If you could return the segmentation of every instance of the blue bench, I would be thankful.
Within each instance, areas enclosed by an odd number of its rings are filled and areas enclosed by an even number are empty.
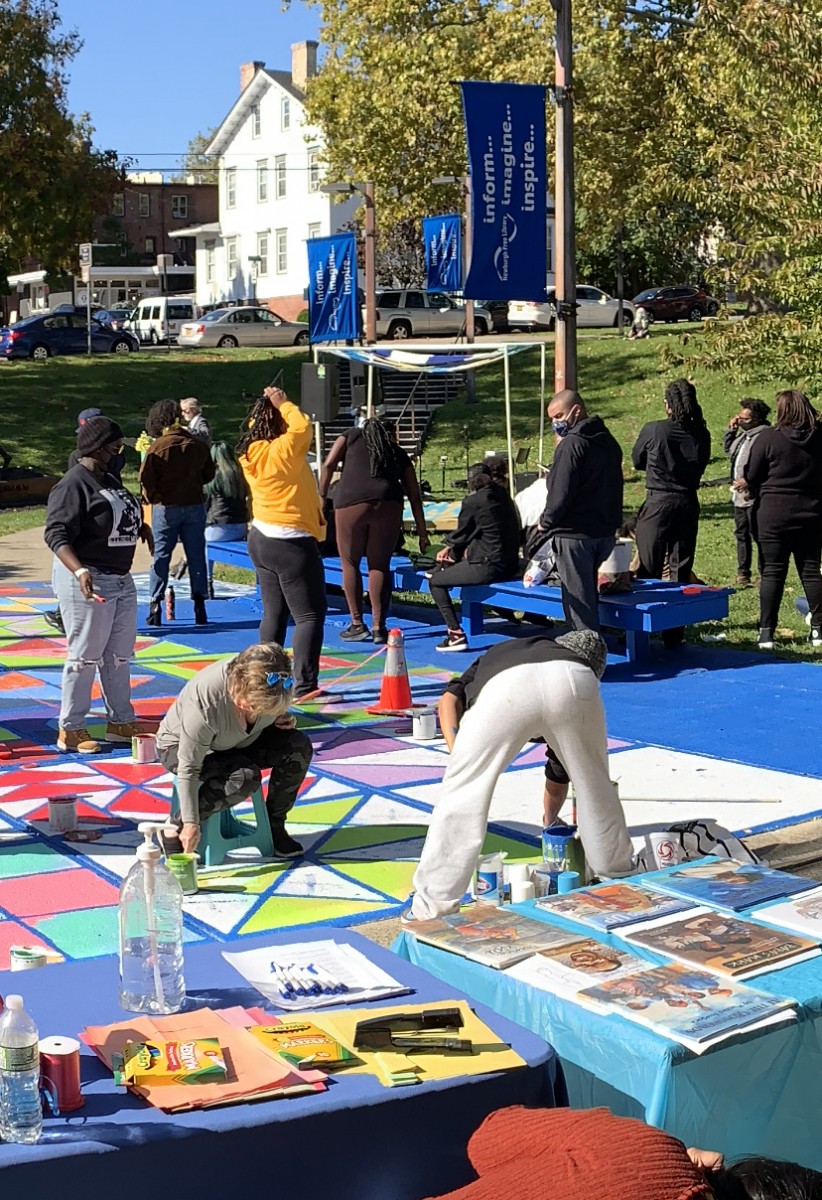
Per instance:
[[[632,663],[649,657],[651,635],[675,628],[726,618],[733,589],[681,584],[654,580],[635,580],[632,592],[600,595],[599,616],[603,628],[624,631],[626,639],[626,659]],[[460,596],[464,622],[470,635],[476,636],[484,632],[484,607],[524,612],[558,620],[564,619],[560,587],[544,586],[528,589],[518,580],[462,588]],[[207,557],[210,582],[216,561],[253,570],[245,542],[207,543]],[[394,556],[391,561],[392,586],[394,590],[429,592],[428,581],[406,556]],[[342,586],[342,566],[339,558],[325,558],[324,562],[326,583]],[[367,582],[367,569],[363,569],[363,583]]]

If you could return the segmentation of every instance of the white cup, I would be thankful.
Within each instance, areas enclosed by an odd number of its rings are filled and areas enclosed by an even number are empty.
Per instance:
[[[527,900],[535,899],[535,888],[534,884],[527,880],[512,880],[511,885],[511,904],[521,903]]]
[[[414,740],[423,741],[430,741],[435,739],[437,735],[437,723],[435,711],[425,711],[412,716],[412,736]]]
[[[655,831],[647,834],[646,836],[653,860],[657,869],[663,869],[678,864],[684,860],[684,855],[678,840],[669,831]]]
[[[530,882],[530,864],[518,863],[504,864],[504,874],[505,882],[512,885],[516,882]]]

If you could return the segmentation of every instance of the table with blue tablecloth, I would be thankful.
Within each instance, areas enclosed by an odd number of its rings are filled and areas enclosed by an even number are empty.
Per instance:
[[[566,1103],[564,1083],[555,1053],[541,1038],[472,1002],[477,1015],[520,1055],[526,1065],[519,1069],[390,1089],[370,1075],[334,1074],[325,1092],[168,1115],[114,1085],[108,1069],[85,1047],[81,1057],[84,1107],[69,1116],[45,1119],[42,1142],[34,1146],[0,1145],[0,1181],[7,1196],[60,1194],[115,1195],[121,1200],[137,1200],[159,1191],[178,1200],[198,1200],[237,1193],[345,1200],[417,1200],[462,1186],[474,1177],[466,1155],[467,1139],[488,1113],[509,1104],[550,1105]],[[412,995],[377,1002],[381,1007],[467,997],[354,932],[319,927],[304,932],[264,936],[224,945],[210,943],[186,947],[187,1007],[263,1006],[277,1013],[222,957],[222,951],[326,939],[354,946],[380,967],[414,990]],[[116,1023],[127,1018],[118,1005],[117,959],[107,958],[0,975],[0,995],[20,991],[41,1035],[76,1035],[87,1025]]]
[[[638,1116],[693,1145],[719,1150],[731,1159],[758,1154],[799,1162],[822,1171],[822,1141],[817,1130],[822,1098],[822,956],[748,980],[750,986],[798,1001],[798,1021],[739,1035],[696,1056],[681,1045],[617,1014],[602,1015],[477,963],[417,941],[404,931],[393,945],[395,952],[499,1013],[530,1028],[555,1048],[563,1064],[571,1107],[606,1106],[619,1115]],[[551,923],[626,949],[655,963],[666,961],[638,946],[553,916]],[[511,909],[538,919],[548,920],[532,900]]]

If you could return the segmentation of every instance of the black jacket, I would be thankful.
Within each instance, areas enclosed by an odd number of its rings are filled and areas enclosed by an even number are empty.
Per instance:
[[[585,418],[572,428],[556,448],[548,480],[548,499],[539,523],[541,528],[550,534],[594,538],[613,536],[622,522],[623,496],[622,449],[599,416]]]
[[[632,451],[632,461],[636,470],[646,470],[646,486],[649,491],[661,491],[671,493],[695,493],[710,459],[711,449],[711,437],[706,425],[697,425],[692,428],[681,425],[669,419],[647,423],[641,431]]]
[[[758,536],[760,540],[780,539],[787,534],[808,531],[822,532],[822,426],[816,424],[811,431],[789,428],[767,428],[753,442],[743,474],[755,501]]]
[[[452,551],[455,559],[475,563],[491,563],[500,571],[500,578],[518,574],[521,531],[518,513],[513,501],[503,487],[497,484],[492,484],[468,495],[461,505],[457,529],[446,537],[445,541]]]

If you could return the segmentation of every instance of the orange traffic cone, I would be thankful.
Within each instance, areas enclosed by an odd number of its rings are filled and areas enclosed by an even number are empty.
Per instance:
[[[398,629],[391,629],[389,634],[379,702],[366,710],[369,714],[404,715],[411,709],[418,706],[413,705],[404,650],[403,633]]]

